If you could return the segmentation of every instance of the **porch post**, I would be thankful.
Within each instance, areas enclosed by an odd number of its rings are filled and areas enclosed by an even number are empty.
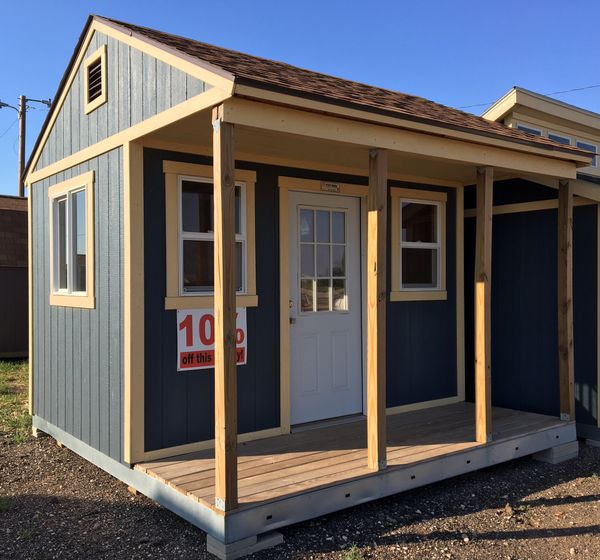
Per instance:
[[[474,319],[475,331],[475,407],[476,441],[482,443],[490,442],[492,437],[491,376],[491,324],[492,222],[493,173],[492,167],[482,167],[477,169],[476,245],[475,262],[475,300],[474,305],[475,315]]]
[[[384,470],[387,464],[386,455],[386,306],[387,296],[386,273],[387,215],[387,151],[373,148],[369,153],[369,164],[367,274],[367,421],[368,465],[371,470]]]
[[[214,223],[214,261],[215,397],[215,507],[226,512],[236,507],[238,498],[237,477],[237,384],[235,332],[236,328],[235,253],[235,218],[234,145],[233,124],[222,121],[222,106],[213,109]]]
[[[573,310],[573,257],[572,253],[573,237],[573,184],[567,180],[559,182],[558,223],[558,334],[560,401],[560,416],[563,421],[575,421],[574,372]]]

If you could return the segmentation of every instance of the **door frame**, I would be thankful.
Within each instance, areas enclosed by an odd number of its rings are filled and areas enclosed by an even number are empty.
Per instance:
[[[290,433],[291,429],[291,337],[289,319],[289,290],[290,266],[288,246],[289,242],[288,212],[289,198],[289,191],[294,191],[318,194],[358,197],[360,204],[360,222],[361,318],[362,366],[362,414],[366,409],[366,299],[364,295],[366,287],[366,276],[365,272],[366,258],[366,200],[368,193],[368,186],[363,185],[304,179],[282,176],[278,176],[279,196],[279,265],[280,277],[279,282],[280,298],[280,424],[282,433]]]

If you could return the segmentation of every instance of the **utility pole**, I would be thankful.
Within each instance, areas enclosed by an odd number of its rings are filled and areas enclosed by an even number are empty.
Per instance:
[[[40,100],[28,98],[22,94],[19,98],[19,108],[0,101],[0,109],[5,108],[12,108],[18,113],[19,125],[19,141],[18,164],[18,193],[22,198],[24,195],[24,179],[25,157],[26,135],[26,116],[28,108],[27,103],[30,102],[40,103],[50,107],[51,105],[51,100]]]

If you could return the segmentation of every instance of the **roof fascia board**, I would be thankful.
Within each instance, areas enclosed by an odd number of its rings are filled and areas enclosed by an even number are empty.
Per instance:
[[[498,100],[483,112],[481,116],[487,120],[499,122],[509,113],[516,103],[517,92],[516,88],[512,88]]]
[[[245,85],[237,83],[235,90],[235,97],[264,101],[290,107],[354,119],[358,121],[382,124],[408,130],[412,130],[465,141],[515,150],[562,159],[579,161],[589,165],[589,158],[572,153],[540,148],[526,144],[499,139],[490,135],[465,132],[451,128],[439,127],[415,121],[402,119],[401,117],[392,117],[376,113],[318,101],[302,97],[290,95]]]
[[[566,113],[570,116],[562,117],[568,120],[574,120],[571,115],[571,113],[577,114],[581,116],[581,118],[588,118],[597,123],[595,127],[598,127],[600,122],[600,114],[568,103],[563,102],[527,89],[517,87],[517,103],[523,104],[527,104],[527,99],[531,98],[542,104],[546,104],[555,108],[559,112]]]
[[[30,185],[41,180],[105,153],[111,150],[138,139],[184,118],[215,106],[229,99],[231,95],[217,88],[213,88],[177,105],[124,130],[52,164],[39,170],[29,173],[25,182]]]
[[[508,144],[513,149],[504,149],[492,146],[482,146],[470,140],[466,141],[376,124],[367,123],[320,114],[237,98],[232,98],[223,104],[223,121],[235,124],[351,144],[388,149],[398,152],[477,166],[485,165],[519,171],[572,179],[576,178],[576,166],[574,161],[545,154],[524,153],[515,149],[515,145]],[[584,161],[589,162],[589,158],[581,157]]]
[[[130,46],[148,54],[203,81],[228,93],[232,93],[234,86],[234,75],[218,67],[202,61],[149,38],[136,33],[131,30],[99,16],[95,16],[92,26],[96,30],[114,38]]]

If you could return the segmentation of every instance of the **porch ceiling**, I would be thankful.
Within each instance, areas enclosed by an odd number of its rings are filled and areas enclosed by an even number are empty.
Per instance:
[[[235,144],[236,159],[276,164],[318,170],[368,176],[368,147],[354,144],[348,144],[300,135],[236,125]],[[460,163],[390,151],[389,156],[389,178],[394,179],[453,186],[475,183],[476,165]],[[148,144],[183,151],[212,155],[212,131],[210,111],[203,111],[167,126],[151,134],[144,139]],[[514,170],[495,167],[495,179],[500,180],[516,176]]]

